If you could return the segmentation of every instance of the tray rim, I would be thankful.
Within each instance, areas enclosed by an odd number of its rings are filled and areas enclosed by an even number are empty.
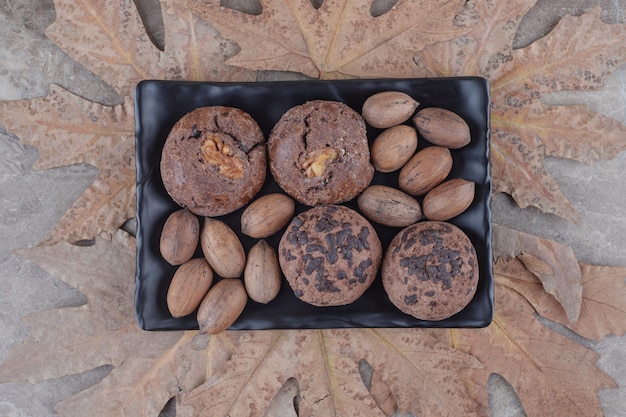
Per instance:
[[[490,94],[488,81],[482,77],[470,76],[459,76],[455,77],[409,78],[402,79],[392,78],[329,80],[289,80],[257,82],[253,81],[243,82],[166,80],[144,80],[138,83],[135,90],[135,132],[137,175],[136,183],[137,189],[137,243],[136,250],[137,254],[135,280],[135,315],[140,328],[147,330],[190,330],[197,329],[197,325],[192,327],[186,326],[178,327],[154,325],[147,324],[138,307],[141,296],[141,284],[140,251],[142,247],[141,221],[140,210],[142,202],[139,197],[144,184],[140,182],[139,173],[143,171],[140,166],[139,154],[141,133],[142,127],[141,122],[143,89],[154,87],[160,88],[164,86],[173,87],[184,87],[201,85],[219,87],[245,86],[255,88],[286,86],[290,87],[306,84],[357,84],[365,82],[377,84],[397,81],[408,82],[414,81],[427,82],[433,81],[442,82],[453,80],[461,81],[468,80],[482,84],[486,102],[485,123],[485,149],[486,171],[483,184],[487,189],[487,200],[484,208],[487,221],[484,226],[487,239],[485,247],[486,257],[489,261],[487,266],[482,264],[481,268],[485,268],[487,273],[485,279],[487,301],[489,310],[485,316],[472,321],[463,325],[454,324],[455,320],[446,319],[439,321],[428,321],[418,320],[421,324],[413,325],[387,326],[392,327],[409,328],[413,327],[422,328],[436,327],[447,328],[477,328],[486,327],[493,320],[494,306],[494,289],[495,285],[493,274],[491,205],[492,186],[490,167],[490,139],[491,129]],[[348,328],[353,327],[366,328],[373,327],[360,325],[355,326],[340,322],[320,326],[316,325],[293,327],[265,327],[269,329],[303,329]],[[240,327],[237,322],[229,329],[258,329],[255,327]]]

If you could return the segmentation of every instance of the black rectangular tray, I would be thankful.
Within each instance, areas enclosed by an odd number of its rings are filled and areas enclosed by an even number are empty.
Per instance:
[[[452,150],[454,164],[449,178],[462,178],[476,182],[475,199],[468,210],[449,222],[458,226],[469,236],[477,252],[480,274],[477,292],[468,306],[456,315],[441,321],[418,320],[399,311],[388,299],[379,276],[361,298],[349,305],[334,307],[316,307],[297,300],[284,278],[279,295],[271,302],[265,305],[250,301],[231,329],[287,329],[365,327],[484,327],[491,322],[493,314],[493,283],[491,237],[489,140],[490,112],[489,89],[487,81],[478,77],[452,78],[343,80],[337,81],[295,81],[248,83],[188,82],[148,80],[137,84],[135,102],[137,190],[137,252],[135,302],[136,317],[141,328],[147,330],[182,330],[199,328],[194,314],[181,318],[172,318],[166,306],[166,293],[176,268],[168,264],[161,256],[159,250],[160,233],[168,215],[180,208],[169,196],[163,186],[159,170],[162,147],[171,128],[183,115],[198,107],[217,105],[237,107],[249,113],[257,122],[267,137],[276,122],[290,108],[310,100],[332,100],[344,102],[359,113],[366,98],[377,92],[392,90],[405,92],[420,102],[420,107],[442,107],[457,113],[468,123],[472,137],[471,143],[459,150]],[[241,234],[239,219],[244,208],[220,218],[234,229],[248,252],[256,240]],[[400,229],[381,226],[373,223],[385,248]],[[398,173],[384,174],[376,172],[372,183],[397,186]],[[266,181],[259,195],[282,191],[268,171]],[[370,142],[382,131],[368,126],[368,137]],[[266,241],[276,248],[282,231]],[[423,138],[419,138],[418,150],[429,144]],[[297,204],[296,213],[309,207]],[[344,204],[356,209],[355,200]],[[203,256],[199,249],[195,256]]]

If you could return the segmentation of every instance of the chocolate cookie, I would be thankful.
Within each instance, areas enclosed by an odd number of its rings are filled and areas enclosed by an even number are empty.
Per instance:
[[[235,211],[250,201],[263,185],[266,175],[266,153],[264,135],[256,122],[245,112],[235,108],[219,106],[211,106],[197,109],[183,116],[174,126],[170,132],[163,147],[160,165],[162,179],[166,190],[175,202],[197,215],[206,216],[219,216]]]
[[[310,304],[318,306],[333,306],[349,304],[359,298],[372,283],[378,272],[382,256],[382,247],[375,230],[367,220],[355,211],[343,206],[326,205],[315,207],[295,217],[287,228],[279,244],[279,260],[281,268],[296,297]]]
[[[425,221],[405,228],[395,236],[387,250],[382,264],[382,278],[384,288],[393,304],[403,312],[423,320],[441,320],[449,317],[460,311],[471,301],[477,288],[479,273],[475,249],[467,236],[457,227],[448,223],[433,221]]]
[[[290,195],[302,203],[311,206],[322,204],[334,204],[347,201],[355,197],[369,185],[374,173],[374,168],[370,161],[370,154],[364,119],[359,114],[341,102],[317,100],[293,107],[284,114],[274,127],[268,140],[268,149],[271,172],[278,184]]]

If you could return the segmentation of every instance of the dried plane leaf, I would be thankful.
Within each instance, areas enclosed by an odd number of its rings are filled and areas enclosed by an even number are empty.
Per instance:
[[[133,306],[135,255],[134,239],[122,231],[117,231],[110,242],[98,236],[93,246],[81,247],[62,242],[49,246],[17,250],[18,254],[83,292],[88,297],[88,303],[84,305],[34,313],[23,318],[30,328],[30,334],[22,344],[15,347],[0,366],[0,381],[28,381],[32,383],[82,372],[104,365],[113,365],[113,370],[105,379],[90,388],[59,403],[55,409],[64,417],[82,416],[86,410],[98,416],[124,415],[146,417],[156,416],[168,400],[194,388],[204,380],[205,352],[191,350],[191,340],[194,332],[144,332],[137,327]]]
[[[582,276],[578,261],[571,247],[521,232],[494,225],[493,230],[493,236],[494,258],[503,257],[510,259],[516,257],[525,265],[526,269],[538,277],[547,293],[552,295],[561,304],[571,324],[576,322],[579,316],[582,302]]]
[[[471,357],[443,346],[425,332],[412,329],[339,329],[335,330],[250,332],[227,332],[213,338],[210,342],[222,345],[215,351],[230,351],[230,357],[219,370],[209,376],[206,383],[186,395],[181,404],[194,406],[196,415],[212,415],[216,416],[239,415],[261,416],[283,381],[295,376],[299,384],[301,400],[299,406],[299,416],[379,416],[383,415],[361,380],[357,363],[363,358],[373,365],[387,382],[396,397],[399,408],[420,415],[438,416],[459,415],[480,415],[486,411],[486,403],[468,392],[482,374],[480,365]]]
[[[561,3],[542,0],[537,2],[528,12],[524,17],[520,23],[518,32],[515,39],[514,45],[526,46],[541,38],[543,34],[547,33],[567,14],[579,15],[587,12],[594,7],[601,7],[602,10],[601,15],[602,21],[609,23],[625,23],[626,19],[613,2],[590,2],[586,1],[574,2],[570,2],[565,6]]]
[[[55,22],[47,28],[46,34],[70,56],[111,85],[122,96],[131,96],[137,83],[145,79],[235,81],[253,81],[256,73],[224,64],[225,59],[236,53],[236,46],[222,38],[211,25],[195,16],[185,5],[185,0],[164,0],[162,4],[165,42],[164,51],[159,50],[149,39],[133,0],[81,0],[77,3],[69,0],[54,0],[57,13]]]
[[[256,77],[256,72],[239,67],[225,65],[225,60],[236,54],[238,49],[235,44],[220,37],[218,32],[206,21],[200,18],[187,8],[184,0],[164,0],[162,6],[165,10],[163,16],[165,31],[165,52],[175,60],[181,72],[175,76],[188,81],[254,81]]]
[[[514,258],[509,260],[501,259],[496,262],[494,268],[499,283],[518,292],[527,299],[541,316],[562,324],[585,338],[597,340],[601,340],[610,335],[622,336],[626,331],[626,268],[579,264],[582,276],[582,304],[580,316],[575,323],[570,322],[564,311],[552,296],[545,292],[537,276],[532,273],[518,260]]]
[[[534,317],[532,306],[518,293],[501,285],[496,285],[494,321],[486,329],[452,329],[431,331],[437,338],[462,352],[476,357],[485,367],[486,375],[497,373],[509,382],[519,397],[527,416],[555,415],[583,417],[604,415],[597,396],[597,390],[616,387],[615,382],[598,368],[596,363],[599,358],[596,353],[580,344],[545,327]]]
[[[492,141],[491,152],[492,172],[497,191],[509,193],[521,207],[535,206],[544,212],[554,214],[574,222],[580,222],[580,216],[560,190],[556,181],[545,168],[543,161],[547,156],[568,158],[587,163],[597,159],[608,159],[613,157],[625,147],[626,127],[619,122],[606,116],[593,112],[582,106],[549,106],[537,101],[518,108],[501,109],[492,113]]]
[[[453,416],[458,415],[479,416],[487,414],[486,382],[487,376],[482,365],[473,357],[438,343],[425,329],[368,329],[361,331],[354,331],[352,342],[359,347],[356,354],[367,360],[386,382],[394,395],[401,413],[410,412],[417,416]]]
[[[550,34],[525,48],[514,50],[511,55],[512,59],[506,73],[502,73],[493,89],[494,99],[499,101],[501,97],[514,96],[532,100],[537,95],[542,96],[556,90],[594,90],[602,87],[609,75],[621,67],[626,60],[626,45],[619,40],[626,32],[624,25],[618,24],[607,24],[601,21],[600,8],[596,8],[579,17],[569,15],[563,18]]]
[[[101,416],[109,416],[124,415],[142,417],[157,417],[167,402],[202,383],[204,375],[201,365],[203,352],[193,352],[189,346],[193,332],[178,333],[167,337],[163,332],[151,342],[156,344],[156,358],[134,358],[128,354],[124,355],[127,360],[111,372],[107,377],[97,384],[59,402],[53,409],[62,417],[77,417],[84,416],[84,409]],[[149,338],[144,337],[138,349],[143,349]]]
[[[626,35],[626,26],[617,24],[613,25],[602,23],[597,9],[580,17],[567,16],[546,36],[525,48],[514,50],[513,45],[516,29],[522,17],[534,4],[534,0],[515,0],[511,2],[467,2],[465,14],[478,21],[471,33],[456,39],[428,46],[417,54],[416,61],[424,76],[478,75],[489,79],[492,103],[491,112],[491,156],[494,191],[509,193],[520,207],[535,206],[544,212],[554,214],[574,222],[580,222],[580,215],[560,190],[557,183],[544,166],[543,159],[549,156],[568,158],[588,163],[598,159],[612,158],[626,148],[626,126],[608,117],[595,113],[583,106],[547,106],[540,101],[543,96],[559,90],[591,90],[601,88],[609,75],[626,62],[626,48],[622,41]]]
[[[151,41],[147,35],[139,14],[132,0],[55,0],[56,18],[53,24],[46,29],[46,35],[50,38],[71,57],[89,69],[114,88],[122,97],[131,96],[137,83],[142,80],[150,78],[163,79],[179,79],[180,70],[172,58],[158,49]]]
[[[285,381],[292,377],[297,378],[301,392],[299,412],[300,417],[313,415],[328,416],[340,415],[353,416],[371,416],[376,414],[377,407],[362,384],[349,384],[351,380],[360,382],[356,365],[352,370],[350,360],[339,355],[334,344],[329,345],[322,331],[293,331],[243,332],[225,332],[211,339],[211,343],[222,344],[223,348],[213,347],[217,351],[225,349],[231,352],[229,360],[217,373],[209,375],[205,383],[184,397],[182,405],[193,405],[196,415],[228,416],[233,415],[263,416],[270,402]]]
[[[264,417],[298,417],[294,404],[295,399],[299,392],[299,387],[296,378],[289,378],[283,385],[272,400]]]
[[[538,257],[529,253],[521,252],[517,257],[525,266],[528,270],[532,272],[538,276],[554,276],[555,272],[550,265]]]
[[[53,85],[48,96],[38,99],[0,102],[0,122],[19,137],[23,143],[38,147],[39,157],[34,166],[39,170],[74,164],[89,164],[99,168],[99,176],[89,188],[75,201],[43,243],[53,244],[61,240],[71,241],[90,240],[101,232],[110,236],[129,218],[135,214],[135,173],[133,107],[129,99],[122,105],[110,107],[92,103]]]
[[[469,1],[465,3],[463,11],[460,16],[472,29],[469,33],[446,42],[430,45],[417,53],[415,61],[424,76],[476,75],[486,78],[491,82],[498,79],[498,74],[505,71],[511,60],[512,44],[518,25],[523,15],[536,3],[532,0],[513,0],[511,1]]]
[[[360,375],[366,387],[374,400],[386,417],[390,417],[398,410],[398,406],[394,396],[388,384],[383,379],[377,371],[373,369],[369,363],[364,358],[358,362]]]
[[[314,78],[342,78],[360,76],[410,77],[417,74],[417,69],[411,60],[415,52],[432,43],[455,38],[469,30],[454,24],[454,17],[464,2],[456,0],[398,2],[389,12],[374,18],[370,12],[371,1],[324,1],[318,9],[308,0],[261,0],[262,14],[255,16],[222,7],[219,1],[199,2],[189,2],[188,7],[200,16],[213,24],[225,37],[235,40],[241,47],[241,52],[227,61],[230,64],[257,70],[279,70],[300,72]]]

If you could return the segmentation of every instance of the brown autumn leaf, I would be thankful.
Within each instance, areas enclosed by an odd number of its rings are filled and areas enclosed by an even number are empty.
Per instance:
[[[568,158],[587,163],[597,159],[611,158],[626,148],[626,126],[613,119],[594,112],[583,106],[549,106],[542,103],[541,98],[549,93],[561,90],[590,90],[602,88],[608,76],[626,62],[626,47],[622,41],[626,36],[626,25],[606,24],[600,20],[599,11],[595,10],[580,17],[565,16],[548,35],[525,48],[512,50],[516,29],[522,17],[534,4],[535,0],[515,0],[510,2],[467,2],[467,14],[477,21],[471,33],[459,38],[431,45],[418,53],[416,61],[424,76],[480,75],[489,80],[492,100],[491,113],[491,161],[495,192],[510,193],[520,207],[534,206],[547,213],[551,213],[575,222],[580,222],[580,216],[560,190],[556,182],[542,164],[547,156]]]
[[[372,1],[360,0],[324,1],[318,9],[308,0],[261,0],[262,12],[258,17],[220,6],[219,0],[202,2],[188,1],[188,7],[217,28],[224,37],[236,40],[242,51],[230,59],[226,63],[256,70],[278,70],[299,72],[312,77],[325,79],[361,76],[372,77],[409,77],[418,75],[418,68],[411,62],[415,52],[430,44],[458,37],[470,29],[454,25],[454,19],[464,1],[458,0],[419,0],[398,2],[390,12],[374,18],[370,11]]]
[[[480,416],[488,414],[486,387],[482,382],[486,380],[485,368],[475,358],[447,348],[436,342],[425,329],[365,329],[361,335],[358,330],[352,333],[352,344],[358,347],[354,355],[355,359],[364,358],[378,372],[393,394],[402,413],[410,412],[417,416]]]
[[[398,411],[398,406],[392,391],[387,383],[383,379],[379,373],[371,367],[371,365],[365,359],[361,359],[358,363],[360,375],[368,391],[378,406],[386,417],[390,417]]]
[[[165,52],[171,56],[177,64],[179,73],[175,75],[183,80],[194,81],[235,81],[242,82],[255,80],[257,72],[238,67],[224,64],[226,59],[236,54],[238,50],[237,46],[233,42],[223,39],[216,30],[207,22],[201,19],[185,6],[186,0],[163,0],[162,4],[165,33]]]
[[[161,51],[152,43],[146,32],[134,2],[125,0],[82,0],[78,2],[70,0],[55,0],[56,14],[55,22],[46,30],[46,34],[66,53],[112,86],[122,97],[131,96],[137,83],[145,79],[189,80],[252,81],[256,73],[235,67],[226,66],[223,60],[236,52],[235,46],[222,39],[211,26],[194,16],[184,6],[184,0],[165,0],[162,5],[165,30],[165,50]]]
[[[172,58],[158,49],[147,36],[139,14],[133,2],[121,0],[55,0],[56,19],[46,30],[46,35],[71,57],[93,72],[110,85],[123,97],[132,96],[135,85],[140,81],[147,78],[168,79],[180,78],[180,69]]]
[[[299,387],[295,378],[291,378],[286,381],[270,403],[264,417],[298,417],[294,404],[294,401],[297,396],[299,391]]]
[[[28,381],[32,383],[82,372],[104,365],[113,365],[113,370],[105,379],[86,390],[60,402],[54,407],[62,417],[84,416],[86,409],[93,415],[151,417],[157,416],[168,400],[194,388],[204,381],[206,357],[204,351],[194,351],[191,347],[191,339],[195,332],[145,332],[139,329],[135,319],[133,305],[135,258],[134,238],[119,230],[110,242],[98,236],[93,246],[81,247],[62,242],[49,246],[17,250],[18,254],[83,292],[88,297],[88,304],[34,313],[23,318],[30,328],[30,334],[24,342],[12,350],[0,366],[0,382],[17,381]]]
[[[485,367],[485,374],[497,373],[509,382],[519,397],[527,416],[558,416],[581,417],[600,416],[604,415],[597,396],[597,390],[616,387],[615,382],[597,367],[596,363],[599,358],[596,353],[580,344],[545,327],[535,318],[532,306],[518,293],[502,285],[496,285],[494,321],[487,328],[470,330],[464,329],[432,330],[432,332],[438,339],[459,351],[476,357]]]
[[[562,306],[570,323],[577,322],[582,302],[582,274],[575,254],[572,248],[566,245],[544,239],[525,233],[494,225],[492,242],[494,250],[494,259],[501,257],[509,259],[516,258],[521,261],[525,268],[540,280],[546,293],[551,294]]]
[[[255,72],[225,65],[223,60],[236,53],[236,46],[220,37],[216,30],[196,16],[184,6],[184,0],[165,0],[162,5],[165,31],[165,50],[161,51],[152,43],[146,32],[134,2],[122,0],[83,0],[79,2],[64,0],[55,0],[56,14],[55,22],[47,28],[46,34],[66,53],[112,86],[122,96],[132,96],[136,83],[145,79],[191,80],[248,81],[254,80]]]
[[[99,168],[99,176],[69,209],[43,242],[53,244],[61,240],[69,241],[90,240],[103,231],[109,237],[129,218],[135,215],[135,168],[133,110],[130,100],[121,105],[110,107],[90,102],[53,85],[48,96],[37,99],[0,102],[0,122],[17,135],[23,143],[38,147],[39,157],[34,165],[35,169],[47,169],[74,164],[89,164]]]
[[[580,316],[575,323],[570,322],[562,308],[557,304],[553,297],[545,292],[537,277],[525,268],[523,263],[514,258],[509,260],[500,259],[496,262],[494,267],[499,284],[514,290],[524,296],[537,312],[541,316],[564,325],[585,338],[597,340],[601,340],[610,335],[622,336],[626,331],[626,268],[579,264],[582,276],[582,307]]]
[[[223,333],[211,339],[210,351],[216,352],[229,351],[229,358],[209,375],[205,383],[183,397],[182,405],[194,407],[194,415],[226,416],[230,415],[263,416],[269,403],[284,382],[291,378],[296,378],[300,388],[299,416],[380,416],[384,415],[368,392],[359,373],[359,360],[366,359],[386,382],[394,394],[400,411],[409,411],[419,416],[478,416],[486,414],[486,384],[480,386],[481,396],[471,391],[479,379],[486,379],[477,361],[470,356],[444,346],[423,330],[409,329],[338,329],[313,331],[303,330],[253,332],[233,331]]]

